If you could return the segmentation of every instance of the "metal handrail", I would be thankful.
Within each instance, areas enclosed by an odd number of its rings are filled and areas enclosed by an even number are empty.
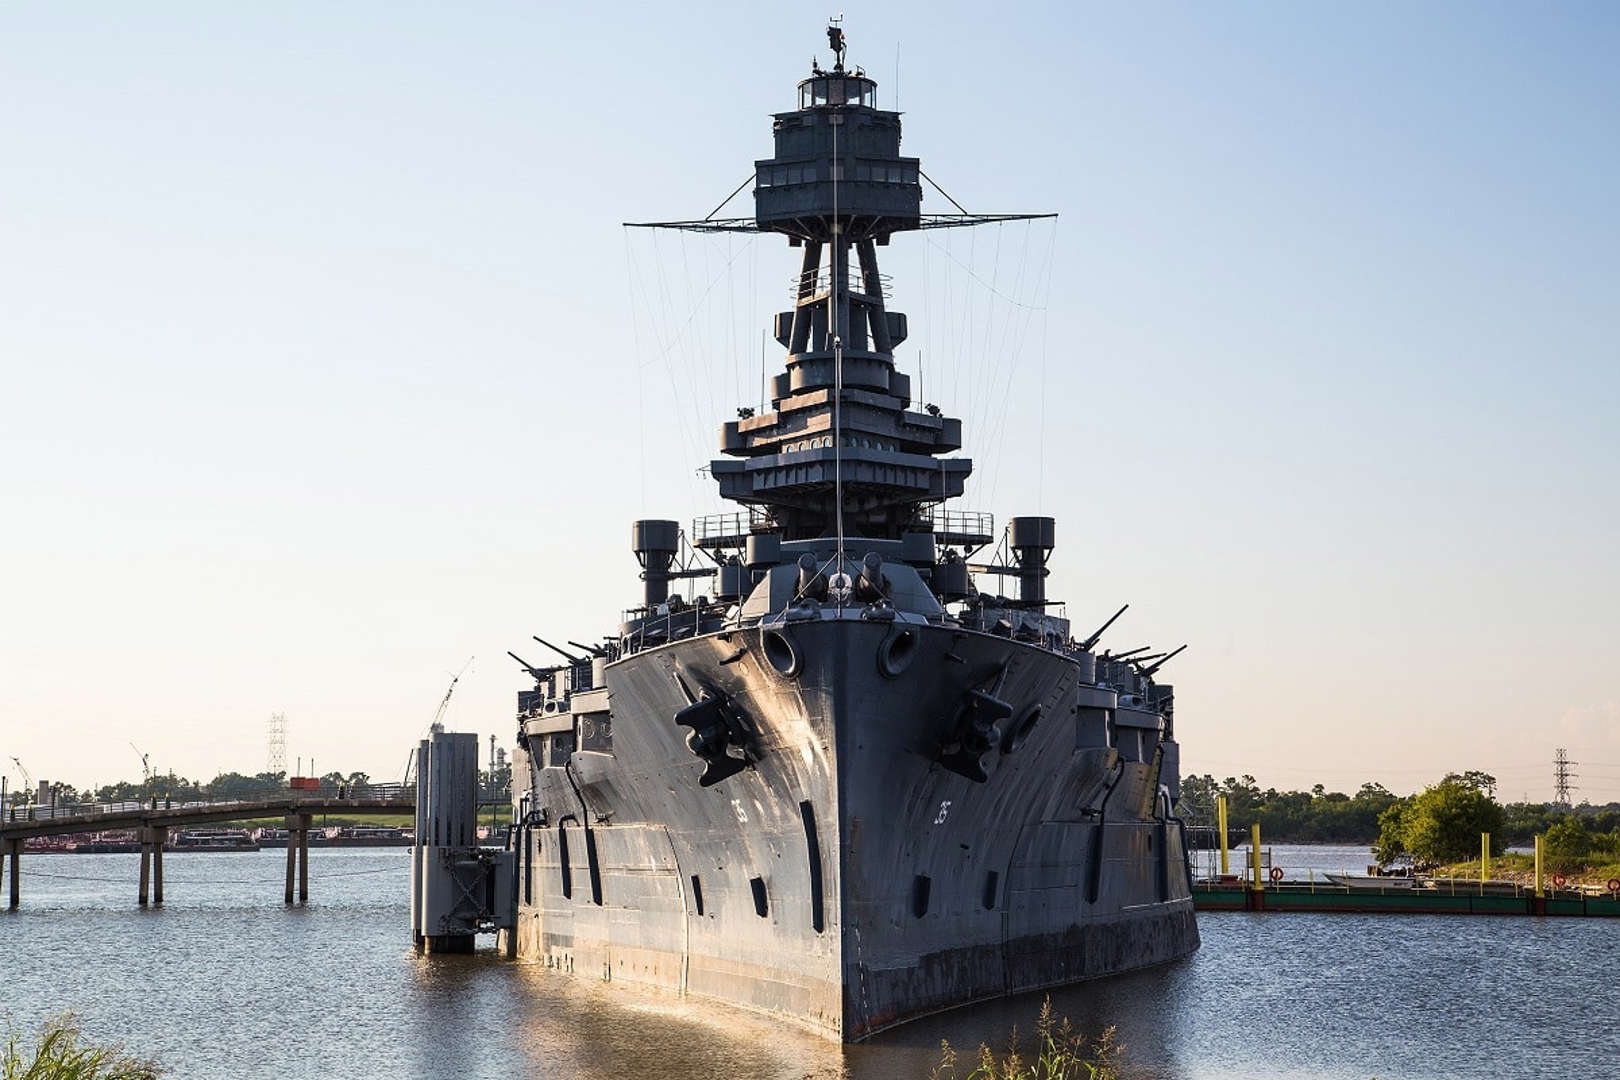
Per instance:
[[[754,508],[744,511],[706,515],[693,519],[691,533],[693,546],[699,546],[716,541],[748,536],[756,525],[763,523],[766,519],[764,512]]]
[[[929,512],[928,519],[934,533],[958,534],[990,537],[994,536],[994,515],[987,512],[951,510],[936,507]]]
[[[801,299],[825,296],[830,289],[832,277],[830,270],[819,268],[815,271],[792,275],[788,291],[789,298],[796,302]],[[866,291],[866,273],[851,265],[847,271],[844,291],[846,295],[866,296],[873,295]],[[892,276],[881,272],[876,275],[879,285],[879,293],[884,300],[892,299]]]

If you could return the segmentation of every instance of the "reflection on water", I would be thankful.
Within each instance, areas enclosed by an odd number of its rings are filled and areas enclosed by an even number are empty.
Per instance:
[[[0,914],[0,1005],[27,1027],[66,1007],[79,1011],[88,1030],[170,1063],[177,1077],[292,1078],[363,1077],[734,1077],[899,1080],[926,1077],[943,1037],[965,1051],[984,1041],[1002,1047],[1012,1026],[1030,1030],[1041,995],[976,1006],[920,1020],[848,1049],[728,1008],[501,962],[488,955],[417,958],[408,947],[405,851],[313,851],[311,907],[282,908],[280,853],[185,853],[166,860],[168,905],[160,912],[135,909],[135,855],[24,857],[23,911]],[[1253,915],[1209,912],[1199,918],[1205,948],[1172,965],[1053,992],[1054,1007],[1091,1035],[1116,1024],[1133,1078],[1328,1077],[1620,1076],[1620,1014],[1609,985],[1620,921],[1439,916]]]

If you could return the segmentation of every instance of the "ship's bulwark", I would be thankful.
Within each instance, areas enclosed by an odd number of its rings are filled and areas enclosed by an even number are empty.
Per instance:
[[[1077,708],[1080,668],[1059,653],[949,626],[910,624],[904,652],[895,649],[896,624],[830,618],[700,637],[631,655],[606,670],[612,717],[612,753],[575,751],[566,770],[537,761],[532,805],[547,824],[525,828],[518,953],[571,971],[732,1002],[801,1022],[830,1036],[854,1040],[915,1015],[998,995],[1065,983],[1171,960],[1198,947],[1179,828],[1155,816],[1155,761],[1127,761],[1110,748],[1099,711]],[[1040,705],[1040,718],[1011,753],[995,753],[988,781],[979,784],[938,765],[939,752],[969,691],[994,685],[1014,710],[1008,727]],[[754,729],[753,766],[706,789],[673,714],[704,694],[727,698]],[[774,632],[775,663],[766,656],[763,639]]]

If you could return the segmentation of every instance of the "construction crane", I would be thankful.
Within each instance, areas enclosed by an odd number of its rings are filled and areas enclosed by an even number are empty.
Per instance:
[[[151,793],[151,771],[149,763],[149,756],[131,741],[129,744],[141,759],[143,774],[142,799],[149,797]]]
[[[129,744],[136,753],[140,757],[143,769],[143,783],[150,784],[151,772],[149,764],[149,756],[131,741]]]
[[[466,672],[475,658],[470,656],[461,670],[454,674],[430,724],[428,731],[432,733],[441,731],[443,727],[443,719],[446,713],[454,691],[460,679]],[[407,758],[402,785],[408,787],[413,783],[416,764],[416,752],[414,747]]]
[[[33,781],[31,775],[17,757],[13,756],[11,759],[21,774],[24,783],[19,792],[13,794],[11,803],[15,806],[17,802],[32,802]]]

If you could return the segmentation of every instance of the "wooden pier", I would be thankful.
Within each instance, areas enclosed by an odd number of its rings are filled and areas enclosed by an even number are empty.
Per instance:
[[[415,797],[365,798],[289,797],[87,813],[43,819],[0,823],[0,874],[9,886],[8,907],[20,907],[20,865],[24,842],[35,837],[79,835],[117,829],[135,830],[141,842],[137,896],[139,905],[161,905],[164,901],[163,854],[169,830],[206,824],[282,816],[288,833],[284,903],[293,904],[296,877],[298,903],[309,902],[309,832],[316,814],[363,816],[414,812]]]

